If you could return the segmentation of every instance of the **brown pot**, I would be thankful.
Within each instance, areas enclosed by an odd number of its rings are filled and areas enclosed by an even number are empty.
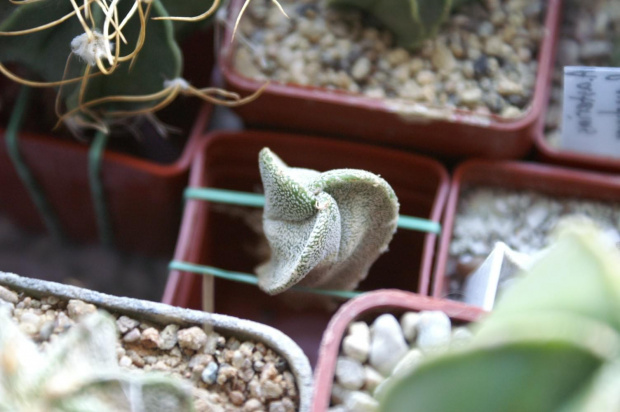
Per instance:
[[[236,133],[214,133],[209,136],[203,149],[197,155],[193,164],[190,181],[191,187],[210,187],[253,192],[261,187],[258,165],[258,151],[264,147],[269,147],[291,166],[310,168],[322,171],[338,168],[353,168],[364,169],[380,175],[391,184],[401,204],[401,214],[425,218],[436,221],[440,218],[447,193],[447,173],[440,164],[424,157],[363,145],[323,139],[273,133],[244,131]],[[239,212],[225,214],[216,212],[228,207],[197,200],[187,200],[175,256],[176,260],[212,266],[228,270],[251,273],[264,257],[253,256],[261,237],[251,230],[239,217]],[[278,298],[270,297],[253,286],[221,280],[215,280],[214,312],[240,316],[249,319],[258,319],[285,332],[300,344],[311,359],[315,359],[320,337],[329,319],[329,311],[315,309],[293,310]],[[388,287],[427,293],[436,235],[399,229],[388,250],[373,266],[367,279],[360,284],[359,291]],[[193,308],[201,308],[201,276],[172,270],[168,281],[163,301],[170,304]],[[257,223],[260,227],[260,210],[255,209],[258,217]]]
[[[167,140],[159,136],[152,136],[141,141],[111,141],[110,144],[124,147],[106,149],[102,159],[101,178],[115,244],[119,249],[153,255],[169,256],[173,252],[182,212],[182,193],[187,183],[191,160],[211,117],[212,105],[200,105],[198,99],[181,99],[163,112],[164,121],[182,129],[183,135],[173,135]],[[23,130],[19,134],[20,150],[25,162],[39,184],[49,204],[57,216],[63,232],[70,240],[81,242],[97,242],[99,235],[88,177],[88,146],[73,139],[30,131],[42,127],[31,119],[39,119],[41,106],[33,108],[27,115]],[[8,156],[5,143],[0,148],[0,184],[3,200],[0,204],[0,211],[21,227],[35,231],[44,231],[43,221]],[[184,43],[187,69],[184,73],[185,78],[197,85],[209,83],[213,66],[212,31],[194,33]],[[162,152],[166,157],[161,161],[148,160],[140,154],[126,152],[123,148],[132,144],[141,152],[150,152],[158,158]],[[5,130],[0,126],[0,138],[4,138]],[[13,83],[7,87],[16,88]]]
[[[547,5],[545,32],[538,58],[539,65],[533,98],[530,109],[520,119],[508,120],[495,116],[481,118],[467,111],[455,111],[449,120],[435,120],[427,118],[407,119],[396,113],[387,100],[370,98],[346,92],[338,92],[320,88],[272,82],[267,87],[260,99],[236,110],[248,124],[360,139],[367,142],[429,152],[448,157],[460,157],[517,158],[525,156],[533,146],[533,137],[543,113],[549,91],[561,4],[561,0],[550,0]],[[261,82],[241,76],[233,67],[233,49],[230,45],[234,20],[243,0],[234,0],[232,4],[230,18],[224,38],[219,64],[228,88],[244,95],[252,92],[263,86]]]
[[[332,318],[325,331],[321,343],[318,362],[315,368],[315,387],[311,410],[315,412],[324,412],[329,408],[332,384],[334,379],[335,368],[341,345],[349,324],[355,321],[361,321],[371,322],[379,315],[389,313],[397,316],[410,311],[416,312],[421,311],[438,310],[447,314],[454,323],[468,323],[477,320],[483,312],[472,307],[457,302],[430,298],[407,292],[392,290],[381,290],[365,294],[344,304]]]
[[[531,190],[544,194],[555,196],[567,196],[585,198],[601,201],[617,201],[620,197],[620,182],[614,177],[608,175],[585,172],[573,169],[523,162],[512,162],[472,160],[462,164],[455,170],[445,211],[442,224],[442,233],[436,260],[432,292],[432,296],[439,298],[446,296],[447,283],[446,274],[450,245],[461,191],[465,188],[475,186],[490,186],[504,189],[525,190]]]

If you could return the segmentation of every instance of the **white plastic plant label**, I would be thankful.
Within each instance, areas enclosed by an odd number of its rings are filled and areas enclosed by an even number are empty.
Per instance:
[[[585,67],[573,66],[566,66],[564,70],[564,85],[563,120],[560,146],[562,150],[606,156],[620,157],[620,68]]]

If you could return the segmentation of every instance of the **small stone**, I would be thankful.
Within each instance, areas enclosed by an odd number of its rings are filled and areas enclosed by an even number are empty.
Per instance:
[[[370,74],[371,68],[371,63],[369,59],[365,57],[361,57],[356,61],[351,70],[351,74],[354,79],[358,80],[362,80],[366,78]]]
[[[125,334],[122,339],[124,342],[131,343],[135,342],[139,340],[141,336],[141,334],[138,328],[134,328]]]
[[[196,326],[186,329],[178,330],[177,337],[179,345],[182,349],[189,349],[197,351],[204,347],[207,342],[207,334],[200,328]]]
[[[283,403],[279,401],[274,401],[276,402],[271,402],[269,406],[269,412],[286,412],[286,408]]]
[[[145,347],[151,349],[158,347],[159,343],[159,331],[153,327],[149,327],[142,332],[140,339],[141,344]]]
[[[177,334],[179,330],[179,325],[170,324],[165,327],[160,333],[158,345],[159,349],[164,350],[169,350],[173,348],[177,343]]]
[[[218,375],[218,367],[217,363],[213,362],[209,362],[206,366],[201,374],[201,380],[205,383],[209,385],[211,385],[215,383]]]
[[[458,327],[453,329],[451,341],[450,346],[453,348],[459,348],[464,346],[470,343],[473,337],[472,332],[468,328],[464,327]]]
[[[444,350],[448,348],[451,340],[451,322],[448,316],[444,313],[440,311],[424,311],[420,313],[420,318],[418,326],[418,337],[416,342],[419,349],[425,352],[432,352]]]
[[[266,399],[276,399],[280,398],[283,394],[283,388],[278,384],[273,381],[269,380],[262,383],[262,391]]]
[[[126,368],[130,367],[132,365],[132,361],[130,357],[126,356],[122,356],[120,360],[119,361],[119,366]]]
[[[372,393],[385,379],[381,374],[369,365],[364,365],[364,389],[369,392]]]
[[[415,342],[417,335],[417,329],[419,322],[420,314],[416,312],[407,312],[401,316],[400,320],[400,324],[404,335],[407,341],[411,343]]]
[[[116,320],[116,324],[118,329],[121,334],[124,334],[130,330],[139,326],[139,322],[126,316],[121,316]]]
[[[433,84],[435,81],[435,74],[431,71],[427,70],[423,70],[418,73],[416,77],[416,81],[421,85],[426,85]]]
[[[337,380],[344,388],[354,390],[360,389],[364,384],[365,376],[364,369],[360,361],[351,358],[340,356],[337,361],[335,373],[335,376]]]
[[[517,94],[523,94],[523,86],[520,84],[507,78],[507,77],[502,76],[497,83],[496,89],[499,94],[503,96]]]
[[[18,294],[2,286],[0,286],[0,299],[10,303],[15,304],[18,302]]]
[[[349,357],[357,360],[360,362],[366,362],[370,351],[370,332],[366,322],[356,322],[359,324],[363,324],[366,328],[351,327],[349,328],[350,332],[343,340],[342,348],[345,355]]]
[[[222,364],[219,368],[216,381],[218,384],[222,385],[229,380],[235,377],[237,373],[237,370],[231,366],[227,364]]]
[[[97,311],[96,307],[92,304],[86,303],[80,300],[70,299],[67,305],[67,312],[69,317],[74,320],[77,320],[83,316],[89,314],[93,313]]]
[[[522,111],[518,108],[514,106],[509,105],[504,108],[501,113],[501,116],[505,118],[517,118],[521,116],[522,115]]]
[[[481,103],[483,95],[482,89],[475,87],[477,88],[470,88],[459,91],[458,95],[460,103],[469,106],[475,106]]]
[[[352,391],[343,387],[339,384],[334,382],[332,385],[331,394],[331,402],[336,405],[340,404],[344,404],[352,392]]]
[[[379,405],[378,401],[368,394],[360,391],[355,391],[357,392],[352,392],[345,402],[345,406],[349,411],[362,412],[375,412],[379,410]]]
[[[402,330],[398,322],[394,316],[390,314],[385,314],[378,317],[373,323],[371,328],[372,332],[371,344],[371,348],[369,356],[369,363],[378,371],[385,376],[389,376],[392,370],[408,349]]]
[[[253,412],[261,410],[263,407],[263,405],[261,401],[255,398],[250,398],[252,399],[247,400],[243,406],[243,412]]]
[[[242,392],[238,391],[233,391],[229,393],[229,398],[232,404],[236,406],[240,406],[244,404],[245,400],[245,398]]]
[[[232,366],[238,369],[241,369],[243,365],[245,360],[245,356],[238,350],[237,350],[233,352],[232,360],[231,362]]]
[[[397,48],[389,51],[386,57],[387,61],[389,62],[391,66],[397,66],[407,62],[410,60],[410,55],[408,51],[403,48]]]
[[[456,65],[456,60],[451,50],[443,43],[437,43],[436,47],[431,57],[431,61],[434,67],[438,70],[446,72],[450,72],[453,71]]]

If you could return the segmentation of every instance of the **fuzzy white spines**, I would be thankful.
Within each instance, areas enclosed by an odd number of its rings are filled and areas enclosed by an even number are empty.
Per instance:
[[[328,289],[351,290],[366,277],[370,267],[382,252],[386,251],[396,229],[399,205],[395,193],[386,181],[378,176],[362,170],[340,169],[321,173],[313,170],[289,167],[267,147],[259,153],[259,163],[265,194],[265,205],[263,219],[263,227],[272,252],[270,260],[256,268],[259,287],[269,294],[281,293],[297,283],[305,286]]]
[[[190,390],[184,385],[164,376],[158,375],[121,371],[118,365],[116,351],[117,339],[115,323],[109,315],[99,312],[89,315],[50,344],[46,352],[42,353],[30,338],[24,334],[12,320],[7,310],[3,308],[0,312],[0,410],[19,412],[41,411],[60,412],[78,411],[103,412],[114,410],[169,411],[193,411],[193,401]]]
[[[97,60],[101,60],[108,58],[110,64],[114,63],[109,59],[110,51],[114,49],[114,44],[107,40],[106,37],[97,30],[93,30],[91,36],[87,33],[83,33],[75,37],[71,42],[72,53],[73,52],[89,65],[93,67],[97,64]]]

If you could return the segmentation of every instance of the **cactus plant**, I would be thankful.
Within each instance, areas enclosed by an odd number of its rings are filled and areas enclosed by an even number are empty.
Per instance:
[[[197,1],[152,0],[117,0],[109,3],[101,0],[87,0],[79,7],[75,1],[56,0],[5,2],[0,4],[0,71],[14,80],[30,86],[52,86],[59,87],[56,109],[61,120],[68,120],[107,131],[107,125],[120,118],[156,111],[164,107],[180,94],[195,96],[214,103],[233,105],[245,102],[239,95],[213,88],[197,89],[181,78],[183,60],[178,43],[181,33],[185,33],[189,22],[211,16],[217,9],[221,0],[212,0],[209,10],[196,18],[176,17],[192,15],[205,8],[205,3]],[[20,64],[28,70],[28,76],[37,76],[44,81],[31,81],[10,71],[6,66],[7,62]],[[61,101],[65,107],[61,114]]]
[[[298,283],[310,287],[350,290],[365,278],[371,265],[386,248],[396,229],[399,205],[395,193],[386,181],[370,172],[352,169],[340,169],[321,173],[315,170],[289,167],[268,148],[263,148],[259,155],[260,170],[265,193],[265,205],[263,217],[264,231],[272,251],[270,260],[258,267],[257,272],[261,289],[271,294],[279,293]]]
[[[355,7],[360,8],[373,15],[394,33],[399,44],[403,47],[410,49],[417,49],[423,41],[436,35],[441,25],[449,15],[451,11],[470,0],[352,0],[326,0],[330,6],[343,7]]]
[[[478,324],[471,345],[461,350],[437,357],[408,372],[405,377],[391,378],[379,395],[382,411],[402,411],[404,405],[416,405],[420,410],[447,411],[579,411],[620,411],[619,383],[620,376],[620,255],[615,245],[593,227],[586,225],[563,228],[557,243],[505,294],[493,313]]]
[[[55,340],[42,352],[30,338],[22,332],[12,320],[7,309],[2,307],[0,314],[0,411],[24,412],[39,411],[62,412],[153,411],[193,411],[193,399],[189,387],[171,378],[149,373],[122,371],[118,365],[116,350],[117,340],[115,323],[111,316],[102,312],[97,312],[85,317],[77,324]]]

